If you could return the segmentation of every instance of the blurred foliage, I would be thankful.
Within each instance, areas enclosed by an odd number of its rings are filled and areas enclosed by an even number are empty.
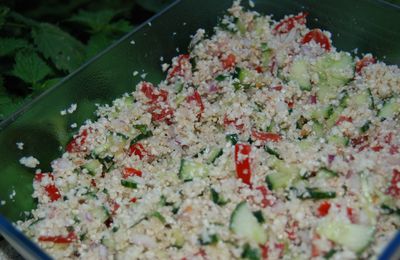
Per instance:
[[[2,0],[0,6],[0,121],[20,107],[23,103],[52,86],[68,74],[76,69],[87,60],[98,53],[125,34],[129,32],[137,25],[143,22],[172,2],[172,0],[101,0],[94,1],[86,0],[33,0],[29,1],[21,0]]]

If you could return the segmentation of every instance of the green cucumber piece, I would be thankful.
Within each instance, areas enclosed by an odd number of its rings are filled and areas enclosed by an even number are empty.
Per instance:
[[[333,144],[339,146],[347,146],[349,143],[349,138],[344,136],[343,136],[332,135],[327,138],[329,144]]]
[[[310,91],[312,86],[311,85],[311,78],[308,69],[309,66],[307,61],[303,59],[295,59],[290,69],[289,75],[289,79],[295,82],[299,85],[300,89],[303,90]]]
[[[183,247],[183,246],[185,242],[185,237],[181,230],[177,228],[172,231],[172,238],[174,239],[174,243],[173,246],[179,248]]]
[[[137,187],[137,183],[131,181],[125,180],[121,180],[121,185],[127,188],[136,189]]]
[[[264,145],[264,150],[271,155],[272,155],[281,160],[282,158],[279,153],[275,150],[271,148],[267,145]]]
[[[289,186],[292,182],[300,177],[299,174],[299,170],[297,166],[289,164],[287,164],[282,160],[281,160],[276,159],[272,161],[272,167],[277,171],[273,173],[268,175],[267,175],[265,180],[269,188],[269,189],[274,190],[281,188],[285,188]]]
[[[102,171],[103,166],[102,165],[100,161],[96,159],[90,159],[92,160],[88,160],[82,167],[87,170],[87,173],[93,176],[97,175],[95,174],[100,174]]]
[[[336,196],[336,192],[330,191],[323,191],[318,188],[306,188],[306,192],[303,193],[298,196],[301,199],[314,199],[312,200],[328,199],[335,198]]]
[[[229,201],[229,200],[224,199],[217,191],[212,188],[210,189],[211,199],[215,204],[216,204],[220,206],[222,206],[226,205]]]
[[[251,211],[246,202],[241,202],[235,208],[231,215],[230,222],[230,228],[234,233],[247,239],[253,242],[260,244],[265,244],[267,240],[267,234]]]
[[[180,179],[185,181],[189,181],[195,178],[204,178],[208,176],[209,172],[208,166],[204,164],[197,162],[184,159],[182,159],[179,171],[178,176]]]
[[[237,143],[239,140],[239,136],[236,134],[227,134],[225,138],[226,138],[227,141],[231,142],[232,145],[238,144]]]
[[[339,244],[348,249],[356,253],[360,253],[373,241],[374,228],[369,226],[361,225],[357,224],[345,223],[335,220],[327,220],[319,224],[316,231],[320,235]]]
[[[202,245],[215,245],[219,242],[219,238],[217,234],[202,234],[199,239],[199,243]]]
[[[251,260],[260,260],[261,258],[261,254],[259,249],[251,247],[248,243],[246,243],[243,248],[242,255],[241,253],[241,258]]]
[[[316,174],[316,177],[320,179],[327,179],[335,177],[337,177],[339,176],[338,173],[335,172],[331,170],[326,168],[327,167],[324,167],[320,168]]]
[[[382,120],[387,119],[393,119],[399,114],[400,110],[400,103],[397,98],[398,97],[393,97],[385,101],[382,107],[378,113],[378,115]]]
[[[212,148],[211,148],[207,158],[206,161],[207,164],[213,164],[216,160],[218,158],[223,154],[223,149],[218,147],[214,147]]]

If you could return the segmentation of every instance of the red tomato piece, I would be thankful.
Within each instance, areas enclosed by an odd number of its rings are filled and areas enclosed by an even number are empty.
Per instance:
[[[299,15],[289,17],[279,22],[273,29],[273,34],[282,34],[287,33],[293,29],[296,25],[304,25],[306,22],[306,18],[308,14],[307,12],[302,12],[298,14]]]
[[[226,70],[227,69],[229,69],[235,66],[236,62],[236,56],[233,54],[229,54],[227,57],[221,60],[223,68]]]
[[[60,192],[59,191],[57,187],[53,184],[49,184],[45,186],[45,190],[47,194],[52,202],[57,200],[61,198]]]
[[[37,173],[36,175],[35,173],[34,181],[36,181],[41,182],[43,178],[47,175],[52,180],[54,180],[54,177],[52,173]]]
[[[85,144],[88,134],[88,130],[86,129],[84,129],[79,135],[75,137],[67,144],[66,149],[67,152],[72,153],[82,152],[86,151],[86,149],[85,147],[81,147]]]
[[[395,198],[400,198],[400,171],[396,169],[393,169],[393,173],[389,188],[388,187],[387,193]]]
[[[331,203],[327,201],[325,201],[321,203],[317,210],[317,216],[319,217],[323,217],[327,215],[328,215],[329,211],[331,207]]]
[[[316,42],[318,44],[327,51],[330,51],[331,47],[329,39],[320,29],[313,29],[306,34],[301,41],[302,44],[304,44],[308,43],[312,41]]]
[[[355,68],[356,73],[360,74],[363,68],[376,63],[376,59],[374,57],[370,56],[366,56],[364,57],[356,63]]]
[[[317,257],[321,255],[321,252],[317,245],[318,244],[314,242],[317,240],[321,238],[320,237],[317,233],[315,233],[312,239],[311,246],[311,256],[313,257]]]
[[[141,143],[136,143],[132,145],[131,145],[129,149],[129,156],[131,156],[133,154],[137,156],[141,159],[143,159],[144,156],[148,154],[147,153],[145,149]]]
[[[255,69],[258,73],[262,73],[263,71],[263,70],[262,66],[256,66]]]
[[[281,85],[277,85],[277,86],[272,87],[272,89],[277,91],[281,91],[283,87]]]
[[[399,147],[395,145],[391,145],[393,146],[390,146],[389,153],[392,155],[400,153],[399,152]]]
[[[264,245],[259,245],[259,246],[261,250],[261,256],[263,260],[267,260],[268,259],[269,247],[268,243]]]
[[[352,123],[352,119],[351,117],[343,116],[339,116],[339,118],[335,124],[335,125],[339,125],[343,123],[344,122],[348,122]]]
[[[195,91],[194,91],[193,95],[187,97],[187,102],[189,103],[193,101],[199,106],[200,110],[200,111],[197,116],[200,117],[204,110],[205,109],[201,96],[197,90]]]
[[[134,197],[130,199],[130,202],[135,203],[137,202],[137,198]]]
[[[158,105],[156,105],[151,107],[146,111],[149,112],[152,114],[152,121],[159,122],[166,122],[168,125],[172,123],[171,119],[174,114],[174,111],[169,107],[162,107]]]
[[[77,238],[75,233],[73,232],[69,232],[67,236],[40,236],[38,239],[39,241],[44,242],[52,242],[58,244],[63,244],[70,243],[76,240]]]
[[[189,62],[189,58],[190,58],[189,54],[183,54],[178,56],[177,65],[174,66],[170,71],[167,77],[167,80],[169,80],[174,77],[178,75],[179,76],[183,76],[184,74],[183,64],[186,62]]]
[[[123,170],[123,178],[125,179],[131,176],[137,176],[141,177],[142,175],[142,171],[138,170],[134,168],[129,167],[125,167]]]
[[[257,131],[253,130],[251,136],[256,139],[262,141],[268,141],[277,142],[281,141],[282,138],[281,137],[279,134],[269,132],[265,132]]]
[[[97,185],[95,179],[91,179],[91,181],[90,182],[93,187],[97,187]]]
[[[272,206],[274,204],[273,201],[269,200],[267,197],[269,193],[269,191],[267,187],[265,186],[259,186],[255,188],[260,191],[263,197],[261,201],[261,207],[264,208],[269,207],[267,206]]]
[[[236,168],[237,177],[241,179],[245,184],[250,185],[251,185],[251,177],[250,160],[251,146],[248,144],[236,144],[235,147],[235,152],[234,156]]]
[[[374,152],[378,152],[382,150],[383,148],[383,146],[379,145],[375,145],[377,146],[372,146],[371,148]]]
[[[159,102],[166,102],[168,98],[168,92],[164,90],[160,89],[156,89],[151,83],[146,82],[142,82],[141,85],[140,89],[143,94],[150,100],[149,103],[152,104]]]
[[[235,127],[236,129],[240,131],[243,130],[244,126],[244,124],[238,124],[237,121],[239,119],[235,118],[234,120],[229,119],[225,113],[224,120],[224,126],[226,127],[230,125],[236,126]]]

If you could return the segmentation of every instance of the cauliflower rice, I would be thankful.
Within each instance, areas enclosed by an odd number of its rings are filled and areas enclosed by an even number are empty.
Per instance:
[[[277,21],[252,11],[246,11],[236,2],[221,20],[211,38],[201,29],[195,34],[189,47],[190,53],[174,57],[165,80],[156,86],[142,80],[133,92],[115,100],[112,105],[99,107],[96,121],[85,124],[67,147],[62,157],[52,162],[52,172],[35,174],[33,197],[39,200],[30,220],[17,222],[18,227],[56,259],[294,259],[369,259],[377,256],[400,226],[400,194],[399,117],[400,71],[397,66],[386,65],[369,55],[354,59],[349,53],[338,51],[331,43],[329,32],[306,28],[307,13],[302,13]]]

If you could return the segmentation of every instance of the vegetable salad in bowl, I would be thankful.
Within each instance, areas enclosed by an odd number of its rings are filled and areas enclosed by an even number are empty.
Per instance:
[[[400,226],[400,157],[399,153],[400,71],[398,67],[384,64],[369,54],[360,58],[336,49],[332,43],[329,32],[306,26],[308,14],[304,12],[276,21],[252,11],[245,10],[235,2],[215,28],[213,36],[208,36],[200,28],[193,37],[187,54],[182,54],[163,66],[167,73],[166,79],[158,84],[141,81],[134,91],[97,110],[97,119],[86,123],[68,144],[62,157],[53,161],[51,173],[39,172],[35,175],[33,196],[38,200],[37,209],[33,210],[31,219],[18,222],[18,227],[56,259],[182,259],[368,259],[378,256]]]

